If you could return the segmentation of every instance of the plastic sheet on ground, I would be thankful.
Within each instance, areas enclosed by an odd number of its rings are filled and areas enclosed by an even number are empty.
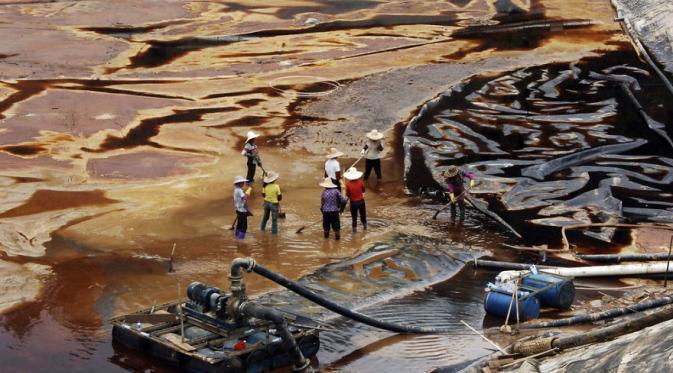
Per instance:
[[[539,372],[568,372],[589,371],[612,372],[668,372],[673,371],[673,340],[670,339],[670,335],[673,331],[673,319],[642,330],[622,336],[612,341],[594,344],[589,348],[574,349],[543,360],[539,366]]]
[[[669,0],[612,0],[620,15],[629,20],[641,40],[658,61],[662,64],[669,73],[673,73],[673,3]]]
[[[670,139],[673,132],[673,112],[668,103],[673,97],[647,65],[640,61],[627,44],[623,50],[581,60],[575,63],[561,63],[527,68],[496,75],[475,76],[454,87],[422,107],[418,115],[411,120],[404,133],[406,184],[410,192],[429,185],[445,187],[441,173],[450,165],[458,165],[476,174],[478,184],[472,193],[488,201],[490,207],[520,232],[531,234],[530,226],[549,227],[587,223],[613,223],[627,220],[673,222],[673,209],[670,204],[673,187],[673,150]],[[615,229],[605,228],[587,234],[601,240],[610,241]],[[652,128],[652,120],[663,125]]]

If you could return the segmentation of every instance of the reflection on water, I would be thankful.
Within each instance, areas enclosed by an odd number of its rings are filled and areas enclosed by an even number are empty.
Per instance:
[[[372,122],[381,130],[399,123],[432,92],[442,89],[443,78],[429,83],[440,60],[454,78],[478,72],[481,60],[505,61],[517,51],[531,51],[529,58],[588,54],[578,43],[607,41],[618,29],[600,9],[563,11],[556,1],[516,0],[508,17],[481,0],[421,1],[318,0],[275,3],[255,1],[139,3],[149,9],[145,13],[95,0],[69,3],[51,2],[3,7],[3,29],[9,33],[1,59],[0,106],[3,197],[3,261],[49,266],[42,297],[0,316],[0,358],[6,371],[170,371],[165,365],[134,352],[111,348],[108,318],[181,297],[188,283],[196,280],[227,289],[227,264],[234,257],[250,256],[291,278],[304,277],[310,286],[371,315],[403,323],[452,327],[457,332],[444,336],[396,336],[351,323],[279,291],[265,297],[328,320],[335,329],[325,331],[320,366],[348,371],[423,370],[436,365],[459,365],[486,352],[481,341],[456,323],[461,320],[480,327],[482,275],[461,267],[470,257],[467,248],[488,249],[509,238],[494,224],[469,211],[464,221],[431,220],[426,207],[402,196],[401,151],[384,160],[384,182],[368,185],[369,232],[343,233],[341,242],[323,240],[317,227],[295,234],[298,227],[320,219],[317,206],[323,149],[335,144],[357,148],[356,138],[339,137],[343,129],[283,138],[301,122],[317,127],[342,122],[358,112],[376,111],[376,118],[353,124],[353,137]],[[626,139],[662,137],[666,130],[659,125],[671,112],[644,96],[661,91],[630,54],[624,62],[615,57],[601,67],[588,60],[579,64],[532,68],[497,76],[475,77],[449,96],[456,109],[416,139],[423,145],[410,149],[416,160],[425,160],[430,146],[438,150],[439,167],[454,159],[446,153],[457,150],[461,161],[478,163],[482,175],[520,179],[521,169],[597,143],[620,144]],[[577,176],[561,169],[545,181],[535,180],[543,203],[514,188],[506,206],[525,205],[524,215],[568,190],[576,190],[565,201],[596,186],[600,176],[618,174],[650,188],[638,189],[624,179],[610,190],[615,198],[645,214],[644,203],[661,212],[668,169],[663,157],[605,156]],[[244,134],[252,127],[264,135],[260,143],[265,163],[281,173],[287,210],[278,238],[257,231],[261,198],[254,196],[250,234],[243,243],[232,239],[230,180],[246,166],[238,154]],[[402,105],[378,106],[345,88],[328,96],[326,111],[312,113],[301,106],[310,100],[290,98],[268,84],[287,75],[318,76],[350,86],[362,85],[384,98],[398,90],[410,98]],[[643,119],[620,110],[628,98],[621,82],[629,83],[650,117],[648,135],[628,128]],[[325,91],[326,84],[303,78],[276,88],[307,93]],[[245,279],[251,294],[279,288],[252,274]],[[444,244],[414,236],[397,237],[394,232],[442,237]],[[490,186],[503,194],[512,186],[497,178]],[[409,169],[429,181],[429,170],[420,163]],[[390,150],[401,143],[400,126],[391,132]],[[177,246],[173,273],[166,273],[172,245]],[[373,251],[337,264],[331,264],[371,246]],[[408,85],[426,72],[431,72],[425,83]],[[384,71],[385,85],[368,78]],[[450,138],[432,138],[437,131],[451,132]],[[544,48],[560,40],[561,52]],[[26,34],[25,24],[45,26]],[[498,22],[498,34],[483,34]],[[183,162],[200,166],[182,170]],[[601,26],[585,20],[608,20]],[[559,192],[555,182],[567,179]],[[427,290],[422,287],[450,279]],[[618,122],[619,131],[605,127]],[[514,166],[493,163],[503,159]]]
[[[330,323],[335,329],[321,333],[321,339],[326,345],[319,353],[318,357],[322,363],[327,363],[329,367],[350,371],[374,372],[382,366],[396,367],[400,371],[426,371],[433,367],[449,365],[465,365],[471,361],[490,352],[489,347],[477,336],[468,330],[460,321],[464,321],[476,328],[480,329],[484,314],[482,303],[482,292],[473,290],[482,287],[490,274],[476,272],[468,266],[449,281],[403,298],[397,298],[383,304],[362,309],[363,313],[389,321],[406,324],[447,328],[453,331],[449,335],[399,335],[378,330],[340,318]]]

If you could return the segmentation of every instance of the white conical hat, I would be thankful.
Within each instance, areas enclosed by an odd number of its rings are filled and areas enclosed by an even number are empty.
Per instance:
[[[349,180],[356,180],[363,176],[363,173],[359,171],[354,167],[351,167],[345,172],[344,177]]]
[[[373,130],[367,133],[366,136],[368,138],[372,140],[379,140],[383,138],[384,137],[383,133],[382,133],[375,129],[373,129]]]
[[[247,178],[246,180],[243,176],[236,176],[234,179],[233,185],[234,184],[239,184],[237,183],[247,182]]]
[[[266,177],[264,177],[263,182],[265,183],[269,183],[273,182],[279,178],[279,174],[278,173],[273,171],[269,171]]]
[[[326,158],[330,159],[332,158],[336,158],[341,156],[345,154],[344,153],[335,148],[330,148],[330,152],[326,155]]]
[[[336,186],[331,179],[332,178],[326,177],[319,185],[326,188],[337,188],[337,184]]]
[[[261,135],[252,131],[248,131],[247,136],[246,143],[255,138],[259,137]]]

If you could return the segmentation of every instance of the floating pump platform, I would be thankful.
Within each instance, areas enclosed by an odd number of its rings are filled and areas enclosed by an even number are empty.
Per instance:
[[[181,371],[200,372],[261,372],[292,365],[295,372],[312,372],[309,358],[316,354],[320,345],[317,322],[307,317],[282,311],[256,302],[247,297],[242,279],[245,271],[250,271],[255,265],[254,259],[234,259],[229,277],[230,292],[226,293],[217,288],[194,282],[187,289],[187,299],[111,319],[113,342],[155,357],[178,367]]]
[[[111,320],[113,341],[133,350],[153,356],[185,371],[204,372],[260,372],[294,364],[294,359],[284,346],[281,335],[273,323],[265,320],[250,318],[237,322],[230,322],[216,318],[200,311],[192,301],[166,304],[115,318]],[[309,358],[316,354],[320,346],[318,329],[298,324],[295,316],[287,315],[288,329],[304,357]]]
[[[113,341],[120,344],[171,363],[184,371],[199,372],[260,372],[292,365],[293,372],[313,372],[309,358],[316,354],[320,346],[319,336],[320,322],[298,314],[293,314],[260,304],[247,298],[242,280],[245,272],[254,272],[337,314],[373,327],[398,333],[435,334],[452,333],[453,329],[396,324],[362,314],[349,308],[341,306],[256,262],[251,258],[237,258],[232,261],[229,279],[231,292],[225,293],[219,289],[196,282],[191,284],[187,290],[188,300],[168,304],[111,319]]]

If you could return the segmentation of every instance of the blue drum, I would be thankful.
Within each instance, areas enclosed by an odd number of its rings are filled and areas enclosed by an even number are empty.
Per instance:
[[[560,309],[567,309],[571,307],[575,297],[575,290],[573,282],[569,279],[548,274],[531,274],[522,279],[522,285],[529,288],[538,289],[546,289],[536,294],[542,306]]]
[[[484,306],[485,310],[488,314],[504,318],[508,317],[507,316],[510,305],[512,303],[509,319],[510,321],[516,321],[516,304],[512,302],[512,293],[499,289],[492,289],[486,293],[484,300]],[[518,307],[519,313],[519,320],[524,321],[537,318],[540,313],[540,305],[539,300],[528,292],[524,291],[519,291]]]

